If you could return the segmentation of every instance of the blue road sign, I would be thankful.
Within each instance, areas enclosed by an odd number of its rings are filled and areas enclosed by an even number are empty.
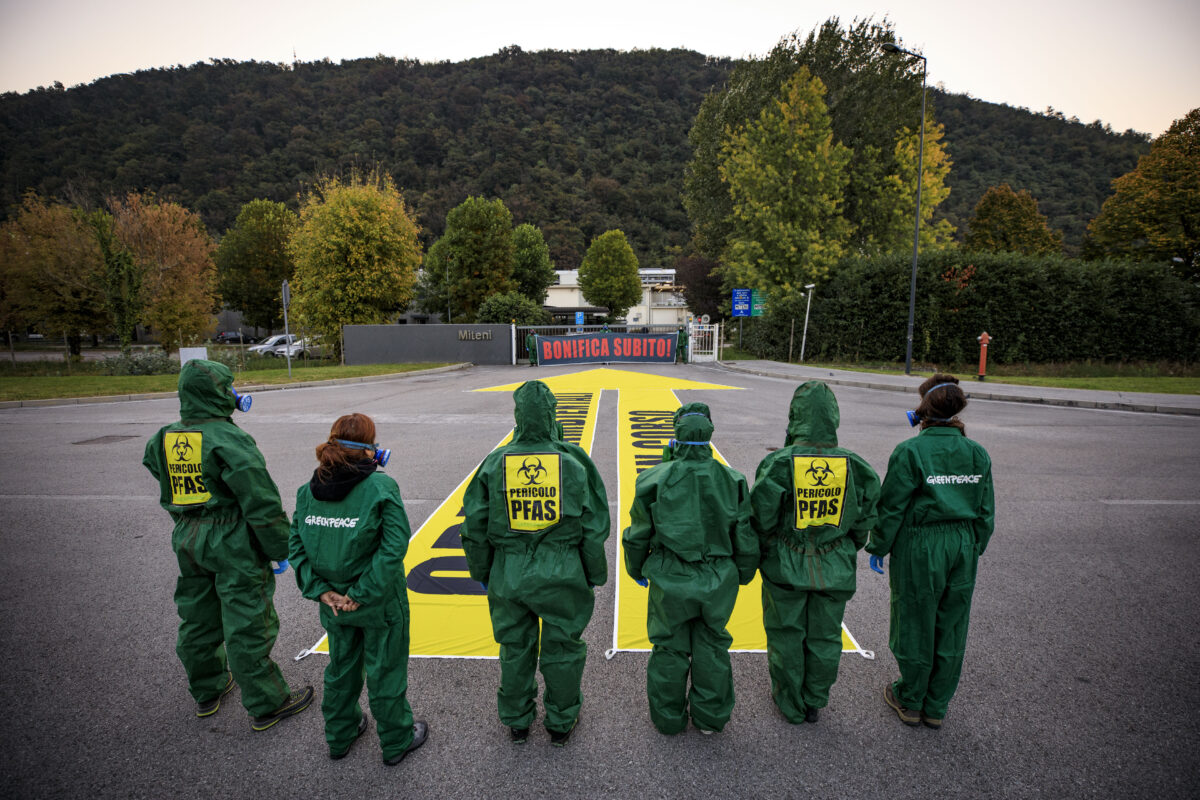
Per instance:
[[[751,316],[751,289],[738,289],[736,288],[732,290],[732,317],[746,317]]]

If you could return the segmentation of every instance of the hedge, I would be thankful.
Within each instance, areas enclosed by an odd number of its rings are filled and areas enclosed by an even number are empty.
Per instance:
[[[1119,261],[1081,261],[1059,257],[975,253],[953,250],[921,255],[918,270],[913,360],[929,364],[966,364],[978,356],[977,338],[985,329],[990,335],[989,360],[999,363],[1039,363],[1088,360],[1115,361],[1167,360],[1191,364],[1200,358],[1200,288],[1173,273],[1168,264]],[[911,257],[900,256],[843,260],[815,290],[808,328],[806,359],[904,362]],[[760,357],[786,361],[792,320],[796,325],[794,358],[799,356],[806,297],[769,297],[766,315],[748,322],[743,346]]]

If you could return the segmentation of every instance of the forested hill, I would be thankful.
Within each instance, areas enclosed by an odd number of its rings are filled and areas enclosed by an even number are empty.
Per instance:
[[[685,166],[691,155],[686,136],[705,93],[723,83],[737,62],[682,50],[525,52],[513,46],[491,56],[458,63],[421,63],[385,58],[286,65],[224,61],[121,75],[65,90],[61,86],[0,96],[0,213],[7,217],[27,189],[81,203],[130,190],[151,190],[197,210],[215,235],[229,227],[243,203],[261,197],[296,204],[297,193],[319,174],[377,166],[390,173],[419,216],[426,245],[440,234],[448,211],[469,195],[501,197],[517,221],[541,226],[559,268],[576,267],[591,238],[613,227],[624,230],[644,266],[666,265],[687,244],[689,224],[679,198]],[[1110,181],[1133,167],[1147,140],[958,96],[931,94],[936,114],[945,124],[954,168],[949,179],[954,191],[942,210],[961,230],[986,187],[1005,182],[1030,191],[1073,245],[1108,195]]]

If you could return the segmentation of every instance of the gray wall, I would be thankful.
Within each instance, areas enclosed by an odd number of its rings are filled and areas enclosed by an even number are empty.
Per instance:
[[[406,324],[402,325],[348,325],[343,327],[345,363],[351,365],[384,363],[467,362],[478,364],[512,364],[511,326],[507,325]]]

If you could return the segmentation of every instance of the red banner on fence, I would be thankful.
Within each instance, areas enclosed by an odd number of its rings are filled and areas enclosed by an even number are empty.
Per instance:
[[[542,365],[594,363],[674,363],[677,335],[673,333],[657,334],[596,332],[564,336],[536,336],[538,363]]]

